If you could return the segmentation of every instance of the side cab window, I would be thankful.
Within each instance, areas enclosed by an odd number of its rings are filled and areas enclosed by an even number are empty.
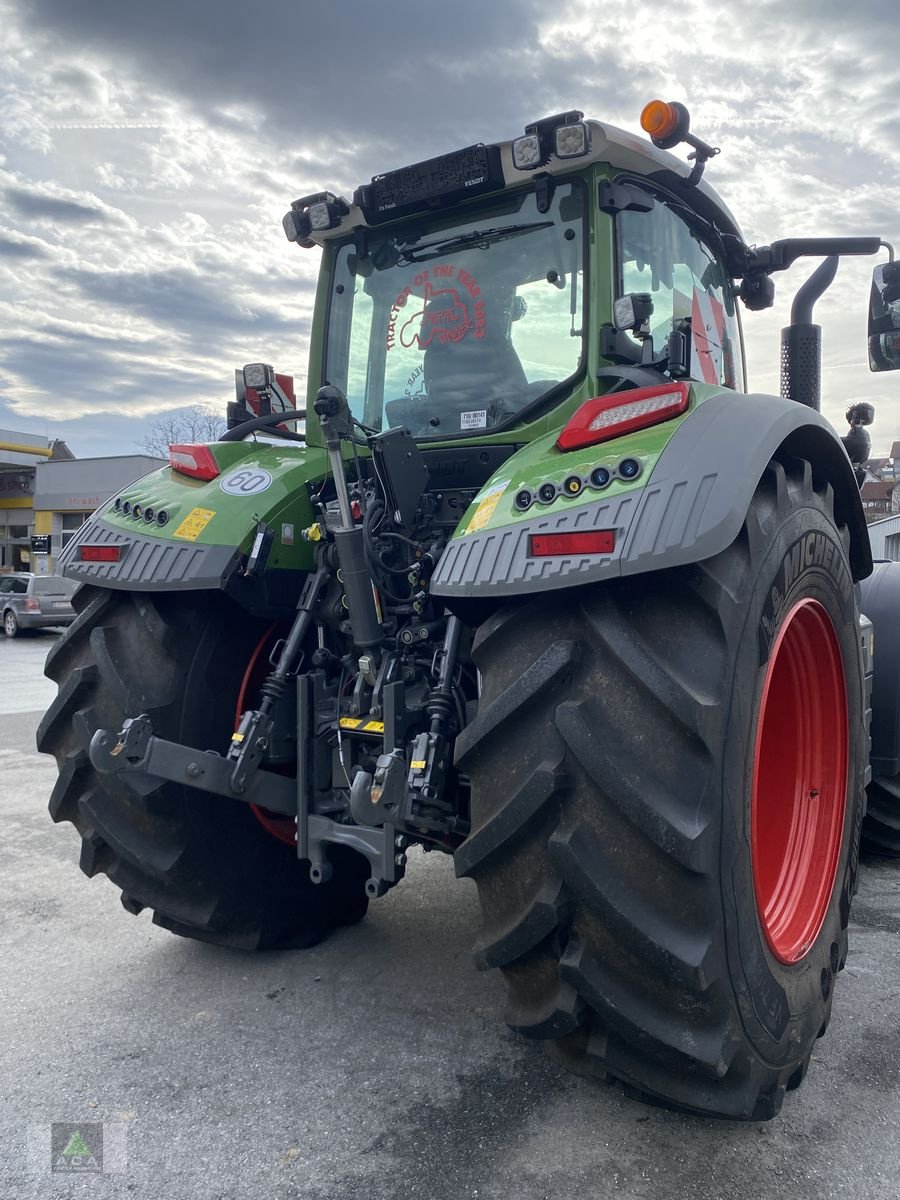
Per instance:
[[[616,218],[620,295],[649,292],[654,303],[650,324],[654,347],[659,352],[674,329],[686,333],[690,347],[689,376],[695,380],[743,391],[745,387],[741,332],[733,286],[719,255],[683,215],[658,197],[651,212],[620,211]]]

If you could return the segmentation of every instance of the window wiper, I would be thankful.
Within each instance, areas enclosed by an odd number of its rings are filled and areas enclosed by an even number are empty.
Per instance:
[[[450,250],[464,246],[476,248],[485,248],[491,244],[535,230],[553,227],[554,221],[540,221],[542,222],[522,223],[471,231],[467,233],[414,244],[408,247],[395,244],[398,255],[398,262],[416,262],[435,257]],[[433,251],[429,254],[423,254],[422,251]]]

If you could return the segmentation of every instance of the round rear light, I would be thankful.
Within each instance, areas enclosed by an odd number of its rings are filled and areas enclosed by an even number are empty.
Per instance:
[[[625,480],[632,480],[638,477],[641,472],[641,465],[636,459],[630,458],[625,458],[618,464],[617,471],[620,477]]]

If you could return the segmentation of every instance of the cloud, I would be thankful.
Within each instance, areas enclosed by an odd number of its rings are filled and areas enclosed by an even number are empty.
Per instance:
[[[49,255],[46,245],[36,238],[30,238],[17,233],[13,233],[0,230],[0,259],[46,259]]]
[[[205,279],[194,271],[179,269],[141,273],[125,271],[79,270],[66,271],[66,277],[77,285],[86,297],[108,306],[129,309],[152,322],[158,328],[169,328],[186,332],[210,328],[216,331],[245,330],[260,325],[270,332],[279,332],[295,327],[295,323],[265,305],[261,297],[239,297],[234,289],[217,287],[215,280]]]
[[[101,204],[92,205],[50,196],[36,190],[19,187],[7,187],[4,194],[6,200],[18,214],[26,218],[45,219],[55,222],[83,225],[88,224],[104,223],[109,217]]]
[[[293,197],[325,187],[348,194],[373,174],[477,141],[512,137],[536,117],[573,107],[634,130],[641,105],[655,94],[689,103],[694,131],[723,149],[706,173],[754,243],[800,234],[878,233],[900,243],[896,183],[900,169],[896,0],[797,0],[788,7],[779,0],[683,0],[677,10],[659,0],[634,9],[598,7],[595,0],[456,0],[451,11],[437,0],[346,1],[338,21],[332,7],[275,0],[219,0],[215,7],[165,0],[142,6],[111,0],[0,0],[0,18],[10,47],[0,67],[0,182],[7,210],[0,235],[0,392],[22,421],[41,420],[41,412],[68,413],[104,447],[112,429],[129,436],[123,416],[226,397],[234,365],[263,358],[304,378],[318,256],[286,245],[279,218]],[[864,358],[868,264],[844,263],[835,284],[817,308],[825,331],[825,412],[839,424],[847,400],[869,398],[879,404],[875,446],[900,435],[896,377],[869,375]],[[752,386],[777,389],[778,329],[788,318],[791,295],[815,263],[804,263],[778,279],[776,309],[745,318]]]

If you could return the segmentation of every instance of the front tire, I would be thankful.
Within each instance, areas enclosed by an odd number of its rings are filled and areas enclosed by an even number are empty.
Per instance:
[[[509,984],[508,1023],[526,1035],[548,1040],[563,1063],[576,1071],[618,1078],[635,1095],[705,1115],[758,1120],[776,1115],[786,1089],[802,1082],[815,1041],[829,1021],[834,976],[844,963],[850,902],[856,885],[867,739],[858,614],[848,561],[849,533],[835,519],[830,485],[815,485],[808,462],[772,463],[758,487],[741,534],[727,551],[701,564],[506,606],[479,630],[473,653],[483,681],[479,715],[458,739],[457,762],[471,779],[473,832],[456,854],[457,872],[476,878],[485,923],[475,952],[481,967],[500,966]],[[767,712],[776,726],[797,719],[796,779],[764,769],[778,743],[766,743]],[[808,689],[783,687],[793,667],[812,673],[810,683],[845,676],[844,695],[803,717]],[[815,612],[823,641],[797,625],[785,657],[773,649],[800,612]],[[814,677],[814,663],[830,642],[840,675]],[[779,826],[771,789],[781,789],[791,819]],[[812,655],[796,649],[813,636]],[[808,815],[820,803],[822,820]]]
[[[121,777],[97,773],[87,756],[91,738],[98,727],[119,731],[125,718],[147,712],[158,736],[202,749],[225,750],[232,729],[236,702],[249,661],[265,627],[216,593],[175,593],[151,595],[81,587],[73,601],[79,615],[49,652],[45,673],[59,684],[59,693],[38,728],[38,750],[56,756],[60,774],[49,803],[53,820],[73,822],[82,838],[81,867],[89,877],[103,871],[122,891],[122,904],[131,913],[154,909],[154,922],[183,936],[244,949],[309,946],[322,939],[333,927],[359,920],[368,908],[364,888],[369,871],[366,859],[341,847],[332,852],[333,878],[315,887],[294,848],[265,830],[245,803],[146,778],[133,790]]]

